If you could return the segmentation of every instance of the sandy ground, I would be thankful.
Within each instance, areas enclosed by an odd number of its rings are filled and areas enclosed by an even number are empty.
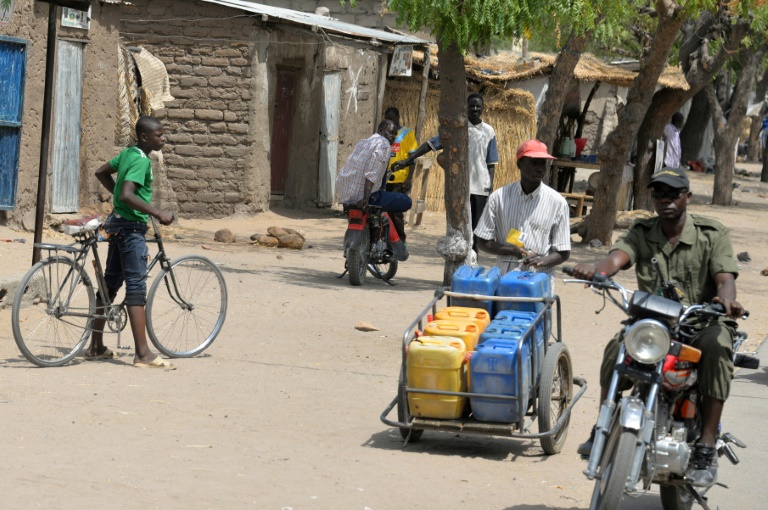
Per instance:
[[[581,474],[586,465],[575,455],[576,444],[584,439],[596,416],[597,372],[603,345],[618,327],[621,312],[611,307],[595,316],[603,302],[578,285],[561,285],[564,340],[572,353],[574,372],[590,381],[588,392],[575,409],[564,453],[545,457],[538,442],[427,431],[419,442],[404,447],[398,432],[378,421],[380,413],[395,396],[402,332],[431,298],[442,277],[442,264],[433,247],[445,228],[443,216],[427,212],[423,226],[409,231],[410,259],[401,265],[395,288],[370,279],[364,287],[352,288],[346,279],[336,279],[344,267],[340,248],[346,221],[335,211],[278,211],[255,216],[204,221],[183,220],[167,247],[171,256],[200,252],[220,264],[229,286],[229,311],[223,331],[211,348],[198,358],[175,361],[176,372],[139,370],[131,367],[132,351],[122,351],[119,359],[106,362],[76,362],[59,369],[37,369],[20,356],[10,331],[10,306],[0,312],[0,490],[4,508],[139,508],[390,509],[581,509],[587,507],[593,485]],[[737,178],[736,208],[708,207],[712,176],[692,175],[697,196],[691,211],[718,218],[732,229],[735,252],[748,251],[753,261],[741,265],[740,300],[753,314],[743,325],[754,347],[768,334],[766,279],[759,271],[768,266],[768,187],[751,178]],[[23,271],[30,265],[32,234],[0,227],[0,238],[25,239],[26,243],[0,243],[0,276]],[[300,252],[250,246],[246,238],[273,225],[298,229],[306,235],[308,246]],[[575,244],[571,262],[599,259],[606,251]],[[721,468],[721,480],[738,489],[746,474],[727,464]],[[660,509],[657,494],[650,493],[628,503],[626,509]],[[213,243],[211,233],[225,226],[241,238],[231,246]],[[728,491],[715,489],[710,501],[728,509]],[[358,320],[370,322],[381,330],[365,333],[353,329]],[[632,286],[633,272],[622,274],[618,281]],[[480,264],[491,265],[493,260],[484,255]]]

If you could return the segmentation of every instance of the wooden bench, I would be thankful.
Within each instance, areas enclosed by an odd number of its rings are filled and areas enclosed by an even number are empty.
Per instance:
[[[593,203],[594,199],[593,195],[589,195],[582,193],[561,193],[562,196],[567,200],[569,204],[575,205],[575,213],[572,217],[580,217],[583,215],[585,203]]]

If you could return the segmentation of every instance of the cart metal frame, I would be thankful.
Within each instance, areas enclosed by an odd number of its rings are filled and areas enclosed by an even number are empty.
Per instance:
[[[526,439],[537,439],[544,440],[556,435],[569,419],[571,410],[587,389],[587,383],[583,378],[573,377],[572,383],[580,388],[577,394],[570,400],[555,424],[550,430],[535,433],[529,432],[533,423],[539,417],[539,390],[549,347],[550,337],[554,337],[554,342],[562,344],[561,315],[561,308],[559,296],[537,298],[489,296],[454,292],[445,287],[435,291],[434,297],[415,320],[408,326],[403,335],[401,367],[397,395],[380,416],[381,421],[387,425],[400,429],[406,444],[411,440],[417,440],[423,430],[431,430],[472,433]],[[439,419],[414,417],[410,414],[407,397],[409,393],[471,397],[480,397],[486,399],[513,401],[519,400],[519,396],[497,395],[415,388],[408,386],[406,363],[407,347],[416,337],[416,330],[422,330],[428,314],[436,315],[438,303],[447,296],[447,306],[451,306],[455,298],[489,302],[545,303],[545,307],[538,315],[518,341],[518,353],[523,342],[530,338],[532,347],[532,367],[537,366],[537,356],[534,333],[538,325],[543,322],[545,339],[544,346],[544,358],[539,376],[532,384],[532,405],[526,413],[521,413],[519,421],[508,423],[480,422],[471,417],[463,417],[459,419]],[[556,335],[552,335],[547,317],[555,304],[555,315]],[[523,395],[523,384],[522,377],[517,377],[517,395]],[[398,421],[393,421],[387,418],[396,405],[398,409]],[[523,372],[523,356],[517,356],[518,374]],[[529,403],[522,403],[521,408],[527,408]],[[485,308],[479,304],[478,308]],[[570,354],[568,360],[570,366]]]

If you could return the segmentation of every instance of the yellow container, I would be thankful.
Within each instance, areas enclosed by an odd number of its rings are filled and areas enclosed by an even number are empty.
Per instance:
[[[467,351],[474,351],[479,339],[481,329],[473,320],[464,320],[454,319],[450,320],[442,319],[429,322],[424,329],[424,335],[429,336],[447,336],[460,338],[464,341]]]
[[[471,321],[478,325],[480,333],[484,332],[485,328],[490,324],[491,319],[490,315],[486,309],[456,306],[449,306],[437,311],[434,316],[435,320],[454,320]]]
[[[467,392],[464,360],[466,352],[464,342],[459,338],[441,336],[437,337],[423,336],[410,343],[406,362],[408,387],[418,389],[427,389],[460,392]],[[456,396],[413,393],[408,392],[408,403],[411,415],[418,417],[444,419],[455,419],[462,416],[466,403],[466,397]]]

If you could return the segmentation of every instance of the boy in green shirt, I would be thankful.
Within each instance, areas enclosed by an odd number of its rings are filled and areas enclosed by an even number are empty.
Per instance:
[[[166,141],[162,125],[157,119],[143,115],[136,123],[137,145],[125,149],[117,156],[97,169],[95,175],[102,185],[113,194],[113,212],[107,220],[104,227],[109,236],[109,250],[104,274],[110,299],[114,299],[123,282],[126,286],[125,303],[134,338],[135,348],[134,367],[176,369],[169,361],[161,358],[149,349],[146,336],[146,294],[147,264],[149,256],[145,238],[149,215],[155,217],[164,225],[170,225],[174,219],[174,213],[161,210],[151,205],[153,174],[149,152],[162,149]],[[111,359],[117,356],[103,344],[104,319],[98,319],[94,321],[91,343],[84,353],[85,360]],[[97,297],[97,307],[103,309],[104,303]]]

